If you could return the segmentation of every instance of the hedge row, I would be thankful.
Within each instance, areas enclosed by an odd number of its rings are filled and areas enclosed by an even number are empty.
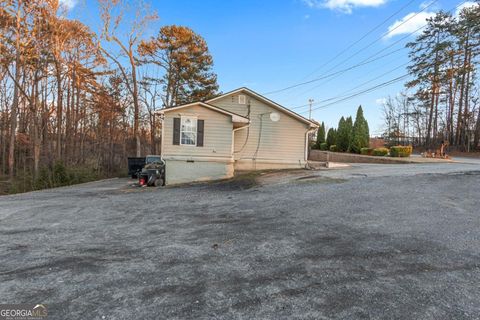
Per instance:
[[[373,155],[373,150],[375,149],[371,148],[361,148],[360,153],[363,155],[371,155],[369,156]]]
[[[411,154],[413,149],[412,146],[394,146],[390,148],[390,156],[393,157],[410,157]]]
[[[361,148],[359,152],[363,155],[378,156],[387,156],[389,153],[391,157],[410,157],[413,149],[412,146],[394,146],[389,149],[384,147],[380,148]],[[335,145],[331,145],[328,151],[337,152],[339,148]],[[324,142],[320,146],[320,150],[327,150],[327,146]]]
[[[372,154],[374,156],[386,156],[388,154],[389,150],[386,148],[375,148],[377,149],[373,149]]]

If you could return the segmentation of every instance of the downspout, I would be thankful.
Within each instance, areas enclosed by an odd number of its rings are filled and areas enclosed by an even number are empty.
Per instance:
[[[161,138],[160,155],[163,160],[164,146],[164,132],[165,122],[165,118],[164,114],[160,114],[160,118],[162,126],[161,133]]]
[[[248,142],[250,134],[250,126],[251,118],[250,120],[251,108],[251,103],[249,98],[247,108],[247,113],[246,118],[249,119],[249,123],[248,126],[242,128],[247,128],[247,134],[243,145],[240,149],[240,150],[235,151],[234,149],[233,153],[236,154],[234,153],[239,153],[243,151]],[[236,128],[239,129],[241,129],[240,128]],[[234,131],[236,131],[235,129]]]
[[[306,131],[305,136],[305,141],[304,158],[305,162],[307,162],[308,158],[308,135],[311,129],[310,130],[310,126]]]
[[[246,129],[250,127],[250,122],[248,125],[237,128],[232,130],[232,145],[231,147],[232,157],[234,157],[234,154],[239,152],[235,152],[234,149],[235,145],[234,144],[234,136],[235,132],[242,129]],[[247,136],[246,141],[248,140],[248,137]],[[239,153],[241,151],[240,149]]]
[[[308,164],[308,151],[309,147],[308,144],[309,140],[308,137],[309,133],[313,132],[317,129],[314,127],[310,127],[306,130],[305,137],[305,150],[304,154],[305,160],[305,167],[306,169],[310,169],[310,167]]]

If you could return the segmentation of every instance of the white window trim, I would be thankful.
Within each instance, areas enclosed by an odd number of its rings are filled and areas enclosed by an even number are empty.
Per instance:
[[[198,118],[197,116],[193,116],[185,115],[180,117],[180,145],[182,146],[195,147],[197,146],[198,136],[197,138],[198,127],[197,129],[198,123]],[[195,122],[195,127],[196,131],[195,132],[195,143],[193,144],[186,144],[182,143],[182,126],[184,119],[189,119]]]

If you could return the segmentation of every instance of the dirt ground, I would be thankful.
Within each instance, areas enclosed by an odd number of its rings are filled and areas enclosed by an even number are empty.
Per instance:
[[[480,319],[480,224],[479,209],[480,161],[465,160],[460,163],[381,165],[358,165],[336,170],[270,172],[245,175],[229,181],[162,188],[133,188],[131,180],[117,179],[31,193],[0,197],[0,296],[3,303],[43,303],[47,305],[50,319],[433,319]]]
[[[449,155],[453,157],[458,157],[475,158],[480,159],[480,152],[465,152],[451,151],[453,152],[449,152]]]

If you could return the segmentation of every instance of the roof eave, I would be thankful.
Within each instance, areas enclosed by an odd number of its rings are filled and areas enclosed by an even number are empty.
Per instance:
[[[230,112],[224,109],[207,103],[201,102],[195,102],[193,103],[187,104],[179,106],[168,108],[166,108],[155,111],[156,113],[161,114],[168,112],[179,110],[184,108],[193,106],[198,105],[208,108],[212,110],[232,117],[232,122],[247,123],[251,121],[247,118],[242,116],[235,113]]]

